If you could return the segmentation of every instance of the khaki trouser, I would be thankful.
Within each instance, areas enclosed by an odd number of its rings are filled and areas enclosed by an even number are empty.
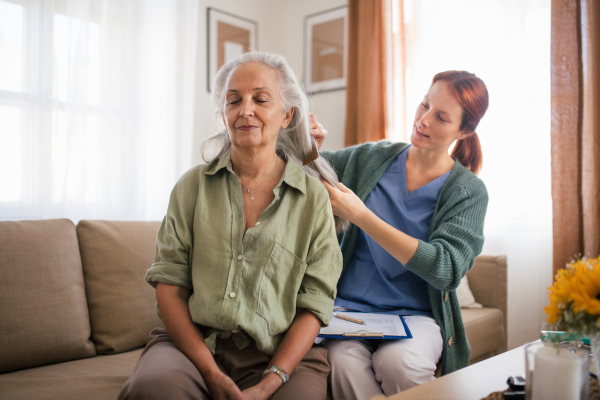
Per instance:
[[[144,350],[132,375],[125,384],[118,399],[211,399],[210,393],[203,377],[195,366],[175,345],[165,328],[155,328],[151,333],[151,339]],[[325,399],[327,391],[327,379],[330,369],[327,359],[327,349],[319,345],[313,345],[291,375],[289,381],[278,389],[270,399],[290,399]],[[218,339],[214,359],[219,368],[233,380],[241,390],[254,386],[261,380],[263,371],[268,367],[271,357],[259,351],[254,342],[243,350],[239,350],[231,339]]]

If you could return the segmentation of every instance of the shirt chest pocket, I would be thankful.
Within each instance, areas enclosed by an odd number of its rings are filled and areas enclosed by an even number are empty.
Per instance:
[[[273,336],[283,333],[289,328],[295,315],[297,296],[307,265],[292,253],[276,242],[264,267],[259,285],[259,292],[258,303],[256,312],[267,322],[269,334]]]

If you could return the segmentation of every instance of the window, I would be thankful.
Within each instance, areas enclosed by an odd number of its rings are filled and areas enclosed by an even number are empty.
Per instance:
[[[26,105],[26,97],[23,90],[23,29],[24,9],[22,5],[10,3],[5,1],[0,1],[0,61],[0,113],[0,149],[3,149],[3,154],[0,158],[0,170],[2,170],[0,185],[0,202],[15,201],[20,200],[22,191],[22,147],[23,143],[22,130],[23,111]]]
[[[196,22],[187,15],[198,7],[188,0],[144,2],[132,2],[124,0],[53,0],[0,0],[0,121],[0,148],[3,152],[0,162],[0,219],[70,218],[76,221],[83,218],[130,219],[161,219],[166,207],[169,192],[178,176],[190,166],[191,152],[183,153],[182,148],[191,141],[193,125],[193,97],[190,92],[194,78]]]

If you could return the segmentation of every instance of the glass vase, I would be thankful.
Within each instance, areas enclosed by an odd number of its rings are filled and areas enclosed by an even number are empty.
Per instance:
[[[591,349],[593,362],[596,375],[598,376],[600,372],[600,331],[597,331],[594,335],[590,335]],[[600,385],[600,378],[598,378],[598,382]]]
[[[526,400],[588,400],[589,390],[589,364],[590,353],[588,349],[581,348],[574,344],[564,343],[562,344],[536,341],[525,346]]]

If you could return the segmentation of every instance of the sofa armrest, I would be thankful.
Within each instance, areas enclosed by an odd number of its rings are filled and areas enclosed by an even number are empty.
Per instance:
[[[469,273],[467,274],[470,288],[476,301],[485,307],[501,309],[503,315],[505,336],[506,338],[507,320],[507,261],[506,256],[480,255],[475,260],[473,267]],[[506,348],[500,350],[504,352]]]

